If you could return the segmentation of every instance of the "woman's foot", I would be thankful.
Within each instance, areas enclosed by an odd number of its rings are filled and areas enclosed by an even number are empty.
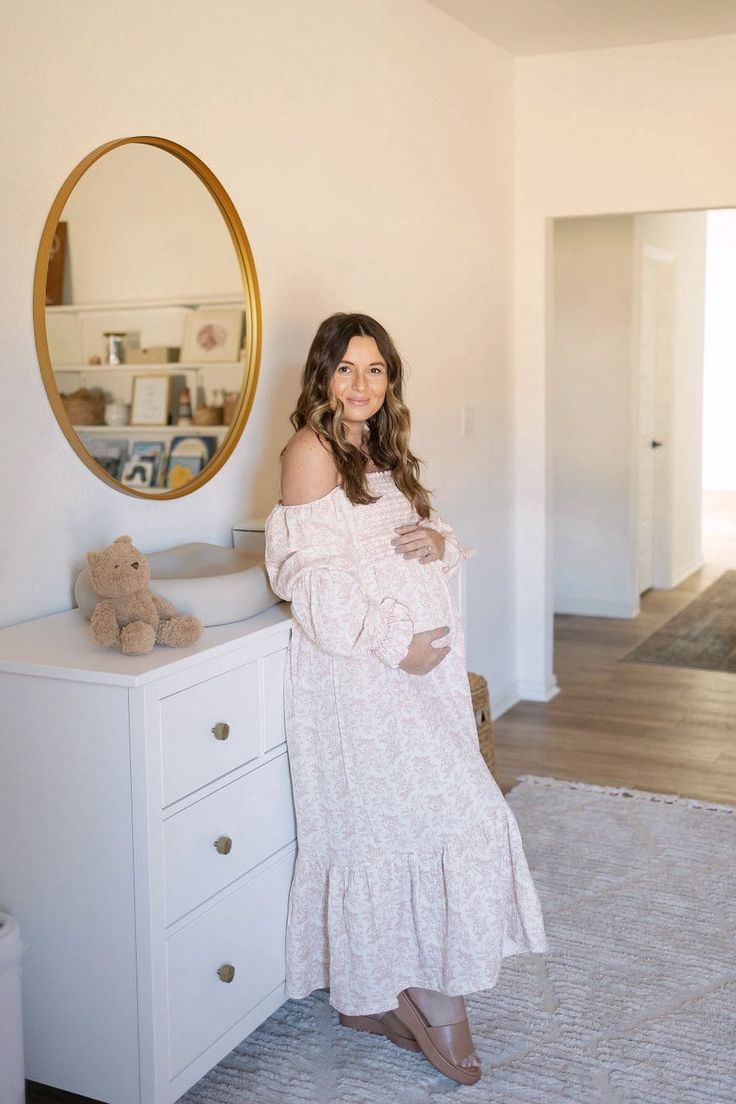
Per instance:
[[[432,1027],[462,1021],[467,1015],[464,996],[449,996],[436,991],[418,987],[408,987],[406,991]],[[460,1064],[469,1069],[480,1069],[481,1061],[478,1054],[474,1052],[461,1060]]]

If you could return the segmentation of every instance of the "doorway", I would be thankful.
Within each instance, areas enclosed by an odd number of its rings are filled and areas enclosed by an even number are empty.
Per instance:
[[[545,585],[545,659],[554,654],[554,677],[525,685],[522,700],[493,724],[503,785],[509,786],[524,771],[732,803],[736,780],[733,747],[736,681],[730,671],[620,660],[677,616],[728,568],[736,569],[736,443],[732,412],[736,407],[736,314],[732,301],[736,278],[736,211],[714,213],[731,219],[731,235],[711,227],[712,211],[560,218],[549,223],[545,429]],[[529,631],[522,641],[539,644],[541,633]],[[537,613],[543,603],[529,603],[523,609]]]
[[[554,613],[613,618],[636,618],[641,610],[641,596],[653,589],[672,589],[703,565],[702,532],[703,410],[708,214],[702,210],[656,214],[649,213],[554,220],[549,371],[549,451]]]

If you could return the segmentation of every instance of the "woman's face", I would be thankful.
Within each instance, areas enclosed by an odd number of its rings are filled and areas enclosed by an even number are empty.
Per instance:
[[[339,397],[344,405],[343,421],[361,424],[382,407],[388,385],[387,366],[373,337],[365,336],[353,336],[332,376],[330,383],[330,393]]]

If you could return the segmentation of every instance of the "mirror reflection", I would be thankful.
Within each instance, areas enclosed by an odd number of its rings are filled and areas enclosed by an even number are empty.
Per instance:
[[[242,412],[253,352],[240,258],[225,218],[204,182],[178,157],[154,145],[132,142],[111,148],[85,171],[65,202],[51,245],[46,282],[45,324],[49,363],[59,402],[93,470],[99,469],[130,494],[169,495],[196,484],[216,461]]]

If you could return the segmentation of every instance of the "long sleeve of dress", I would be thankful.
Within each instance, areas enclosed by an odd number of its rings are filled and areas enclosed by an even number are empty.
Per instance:
[[[389,667],[396,668],[405,656],[414,634],[413,620],[409,608],[390,596],[378,601],[369,597],[361,586],[358,559],[343,502],[336,490],[313,502],[291,505],[276,504],[267,518],[265,529],[265,565],[272,589],[279,597],[290,602],[292,615],[308,638],[318,647],[333,655],[345,657],[375,656]]]
[[[467,559],[467,553],[465,549],[460,543],[452,527],[441,518],[433,509],[430,518],[421,520],[420,524],[425,527],[433,528],[442,533],[445,539],[445,546],[441,561],[446,577],[450,578],[455,574],[463,560]]]

